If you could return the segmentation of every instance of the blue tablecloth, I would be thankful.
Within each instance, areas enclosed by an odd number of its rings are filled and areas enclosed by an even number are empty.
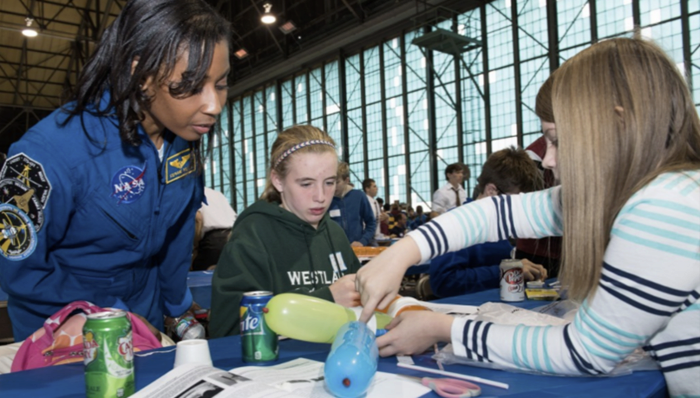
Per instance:
[[[509,384],[508,390],[482,385],[482,397],[525,397],[548,398],[560,397],[575,398],[602,397],[611,398],[646,397],[661,398],[666,396],[666,384],[660,371],[635,372],[631,375],[607,378],[540,376],[471,367],[463,365],[447,365],[445,370],[484,378]],[[0,375],[0,398],[31,397],[81,398],[85,396],[83,365],[78,363],[9,374]],[[171,369],[174,361],[174,352],[172,347],[158,350],[153,355],[136,358],[136,387],[141,389]],[[234,336],[209,341],[214,366],[226,370],[246,365],[241,360],[240,337]],[[300,357],[324,361],[331,345],[309,343],[292,340],[280,341],[280,358],[276,363],[284,362]],[[445,302],[475,305],[498,300],[498,291],[493,290],[441,300]],[[380,359],[379,370],[387,372],[423,376],[428,375],[396,367],[396,357]],[[418,365],[435,367],[427,354],[413,357]],[[527,300],[517,305],[527,308],[539,307],[544,302]],[[423,397],[438,397],[433,392]]]
[[[664,397],[666,393],[664,380],[659,372],[641,372],[626,376],[611,378],[582,378],[538,376],[476,368],[460,365],[448,365],[446,370],[508,383],[510,387],[508,390],[482,385],[482,397],[532,397],[543,398],[564,397],[573,398],[604,397],[608,398],[651,397]],[[4,375],[0,375],[0,395],[4,398],[46,397],[67,398],[81,398],[85,396],[83,365],[79,363],[27,371]],[[137,357],[135,362],[137,390],[141,389],[171,369],[174,361],[174,352],[171,347],[158,350],[159,353],[144,357]],[[234,336],[209,341],[214,366],[227,370],[246,365],[241,360],[240,337]],[[324,361],[331,345],[309,343],[291,340],[280,341],[280,359],[276,363],[288,361],[300,357]],[[380,371],[418,376],[427,375],[396,367],[396,357],[381,358],[379,365]],[[422,365],[429,360],[427,356],[413,357],[417,364]],[[423,397],[437,397],[437,394],[429,393]]]

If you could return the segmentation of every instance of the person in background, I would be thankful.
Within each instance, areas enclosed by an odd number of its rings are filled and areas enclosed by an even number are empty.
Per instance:
[[[700,364],[696,355],[700,350],[700,231],[700,120],[688,87],[674,62],[654,43],[637,37],[608,39],[595,44],[566,61],[556,73],[552,90],[556,129],[546,130],[547,152],[542,165],[558,174],[562,185],[543,191],[474,202],[423,226],[376,257],[359,271],[355,280],[364,305],[360,320],[367,321],[376,307],[382,308],[395,298],[404,271],[412,265],[448,251],[494,239],[501,235],[534,238],[564,234],[560,279],[570,299],[582,303],[572,323],[562,326],[533,327],[499,325],[421,311],[406,311],[387,326],[389,332],[376,340],[382,356],[421,352],[439,341],[452,341],[455,354],[502,366],[563,375],[600,375],[608,373],[637,348],[642,348],[656,361],[664,375],[670,397],[694,396],[700,391]],[[434,233],[440,230],[448,232],[440,236]]]
[[[124,4],[118,17],[105,31],[91,58],[82,70],[70,101],[30,129],[20,140],[12,145],[0,176],[8,190],[0,208],[5,227],[0,260],[0,284],[9,297],[8,308],[16,340],[22,340],[42,326],[45,320],[70,302],[85,300],[101,307],[113,307],[139,314],[161,331],[165,315],[180,316],[194,305],[186,282],[192,255],[195,214],[203,199],[201,137],[212,135],[226,100],[229,69],[229,23],[203,0],[131,0]]]
[[[383,239],[386,237],[381,233],[380,224],[380,220],[382,217],[382,209],[379,203],[375,198],[377,194],[378,190],[374,179],[365,179],[362,184],[365,193],[372,209],[375,218],[376,224],[375,232],[373,240],[370,244],[370,246],[377,246],[377,239]]]
[[[464,180],[463,173],[463,165],[460,163],[454,163],[447,166],[445,170],[445,178],[448,182],[433,194],[432,211],[442,214],[454,208],[462,205],[467,200],[467,195],[462,185]]]
[[[406,214],[400,211],[398,211],[392,215],[393,222],[390,226],[389,231],[390,237],[399,238],[403,237],[407,230],[407,225],[408,223]]]
[[[406,213],[407,217],[408,226],[410,229],[410,225],[416,218],[416,213],[412,206],[408,206],[407,209]]]
[[[393,230],[397,225],[398,221],[400,220],[401,212],[398,202],[394,202],[396,203],[391,204],[389,209],[387,213],[387,218],[388,216],[387,222],[389,231]]]
[[[438,256],[430,261],[430,285],[433,293],[438,297],[446,297],[475,292],[500,286],[500,261],[510,257],[513,247],[507,239],[502,239],[495,242],[487,242]],[[491,154],[483,165],[481,173],[477,179],[476,191],[478,192],[477,201],[502,194],[511,195],[542,189],[542,177],[535,163],[524,150],[511,147]],[[543,280],[548,276],[545,268],[541,265],[522,259],[524,280]]]
[[[212,279],[212,305],[209,328],[211,338],[239,334],[240,302],[245,292],[265,290],[276,294],[290,292],[305,294],[332,301],[347,307],[359,305],[359,296],[354,288],[354,273],[361,267],[342,229],[326,215],[336,188],[338,160],[334,142],[326,133],[312,126],[299,125],[287,129],[278,135],[271,148],[269,172],[266,187],[260,199],[240,214],[233,228],[231,236],[222,253]]]
[[[361,247],[370,245],[375,242],[374,238],[377,220],[374,215],[372,208],[366,194],[361,191],[353,189],[350,183],[350,171],[347,162],[339,162],[337,176],[338,180],[333,200],[328,210],[331,219],[340,225],[345,232],[348,239],[353,247]]]
[[[205,270],[217,264],[219,257],[224,246],[228,240],[231,230],[236,218],[236,214],[229,203],[227,198],[220,192],[205,186],[206,202],[203,202],[201,207],[196,214],[195,226],[194,251],[192,266],[192,271]]]
[[[465,192],[468,192],[469,186],[469,181],[471,177],[471,171],[468,165],[463,163],[459,163],[462,167],[463,173],[463,186],[466,186]],[[470,197],[468,195],[462,203],[463,204],[467,203],[469,201]],[[473,197],[478,196],[477,194]]]
[[[561,237],[548,237],[540,239],[516,239],[516,258],[529,260],[543,265],[547,270],[549,277],[557,277],[561,252]],[[540,118],[543,133],[549,130],[556,130],[552,105],[552,89],[555,71],[545,82],[541,87],[536,97],[535,113]],[[541,167],[542,161],[545,156],[547,144],[544,134],[526,148],[531,158]],[[555,178],[553,170],[549,169],[543,169],[544,188],[552,187],[559,184],[558,178]]]
[[[393,219],[390,212],[391,208],[390,204],[383,204],[382,214],[379,219],[380,227],[380,231],[384,237],[389,237],[390,233],[389,228],[390,221],[393,225]]]
[[[428,216],[424,213],[423,208],[420,204],[416,208],[415,216],[414,220],[410,222],[410,228],[411,230],[416,229],[428,221]]]

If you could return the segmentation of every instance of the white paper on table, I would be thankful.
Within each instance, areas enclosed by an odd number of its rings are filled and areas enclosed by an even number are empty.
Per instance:
[[[332,395],[325,387],[323,372],[324,363],[303,358],[299,358],[282,364],[268,367],[260,367],[250,366],[231,369],[230,372],[243,376],[259,383],[273,386],[302,397],[319,398],[332,397]],[[413,380],[394,374],[382,372],[376,372],[375,376],[365,398],[384,398],[390,396],[394,398],[417,398],[431,391],[430,389]]]
[[[132,398],[196,398],[204,396],[214,396],[218,398],[235,398],[239,397],[260,398],[288,398],[297,396],[285,391],[215,368],[206,365],[192,364],[184,364],[170,371],[132,396]]]
[[[479,310],[478,306],[465,305],[447,304],[440,304],[432,302],[428,302],[420,301],[420,305],[430,308],[432,311],[445,314],[456,316],[462,316],[474,320],[478,314]]]

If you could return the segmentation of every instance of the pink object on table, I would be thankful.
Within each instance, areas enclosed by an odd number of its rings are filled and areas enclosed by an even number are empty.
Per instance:
[[[67,305],[46,320],[43,326],[24,341],[18,351],[12,364],[11,371],[13,372],[49,366],[83,361],[83,348],[82,329],[88,314],[106,311],[107,310],[85,301],[76,301]],[[127,312],[127,315],[131,321],[134,351],[148,350],[162,347],[160,342],[140,319]]]

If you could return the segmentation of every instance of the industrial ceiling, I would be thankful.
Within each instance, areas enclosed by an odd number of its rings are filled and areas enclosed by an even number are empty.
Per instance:
[[[484,1],[446,0],[206,0],[232,23],[230,95],[238,95],[268,81],[297,72],[329,57],[374,43],[386,36],[438,20],[480,6]],[[1,0],[0,5],[0,152],[6,152],[10,144],[21,136],[32,125],[62,104],[65,97],[72,89],[80,70],[85,64],[106,27],[117,17],[126,0]],[[272,5],[271,11],[277,18],[276,24],[266,25],[259,22],[266,2]],[[28,38],[20,33],[26,26],[28,17],[33,19],[32,27],[38,30],[38,37]],[[280,28],[289,22],[295,26],[291,32],[285,32]],[[243,48],[248,55],[240,59],[234,53]]]

